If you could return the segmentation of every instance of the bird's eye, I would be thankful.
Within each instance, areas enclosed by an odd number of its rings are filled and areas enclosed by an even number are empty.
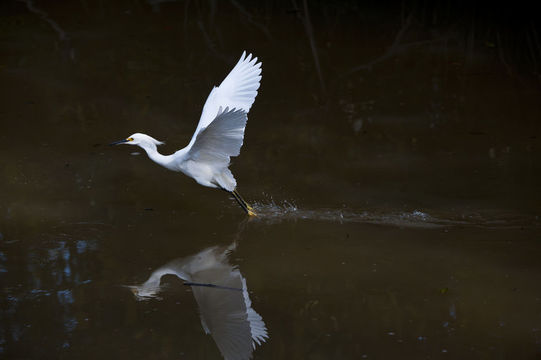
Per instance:
[[[131,137],[127,139],[127,141],[131,141],[135,140]]]

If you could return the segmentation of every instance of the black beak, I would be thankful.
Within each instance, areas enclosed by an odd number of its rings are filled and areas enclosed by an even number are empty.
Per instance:
[[[128,142],[127,138],[122,140],[110,143],[109,145],[112,146],[112,145],[116,145]]]

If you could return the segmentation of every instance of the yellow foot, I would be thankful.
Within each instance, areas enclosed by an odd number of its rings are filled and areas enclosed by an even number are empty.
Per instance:
[[[259,216],[256,214],[258,213],[255,213],[251,207],[248,207],[248,211],[247,212],[248,216],[255,217]]]

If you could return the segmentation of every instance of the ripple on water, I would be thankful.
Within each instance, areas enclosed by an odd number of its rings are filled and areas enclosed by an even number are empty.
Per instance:
[[[493,229],[515,229],[537,227],[541,224],[537,217],[512,214],[481,215],[481,213],[464,214],[456,213],[444,213],[440,212],[432,214],[425,210],[399,211],[386,211],[370,210],[356,211],[348,208],[332,209],[327,208],[317,209],[303,209],[290,202],[285,202],[281,204],[271,203],[255,203],[253,207],[258,215],[257,220],[271,223],[284,221],[307,220],[326,221],[344,223],[360,223],[402,227],[423,228],[466,227],[473,227]]]

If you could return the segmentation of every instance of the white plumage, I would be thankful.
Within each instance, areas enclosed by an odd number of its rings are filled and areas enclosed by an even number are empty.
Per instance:
[[[228,254],[236,245],[236,243],[229,247],[213,247],[206,249],[195,255],[185,258],[174,260],[154,271],[144,283],[138,286],[128,286],[139,300],[155,298],[161,289],[160,282],[163,275],[173,275],[190,282],[199,309],[201,324],[205,332],[211,335],[223,356],[227,360],[244,360],[251,359],[253,351],[257,345],[264,343],[268,337],[267,329],[262,318],[252,307],[245,279],[237,268],[228,263]]]
[[[201,185],[214,188],[220,188],[232,193],[243,209],[250,215],[255,215],[252,208],[242,199],[236,190],[237,183],[235,178],[229,169],[230,158],[239,155],[243,143],[247,114],[255,100],[261,79],[261,62],[257,63],[257,59],[243,52],[239,61],[219,86],[212,89],[205,103],[199,122],[190,142],[185,148],[181,149],[170,155],[162,155],[157,150],[157,146],[163,143],[145,134],[136,133],[125,139],[112,144],[127,144],[141,146],[153,161],[171,170],[181,172],[193,178]]]

